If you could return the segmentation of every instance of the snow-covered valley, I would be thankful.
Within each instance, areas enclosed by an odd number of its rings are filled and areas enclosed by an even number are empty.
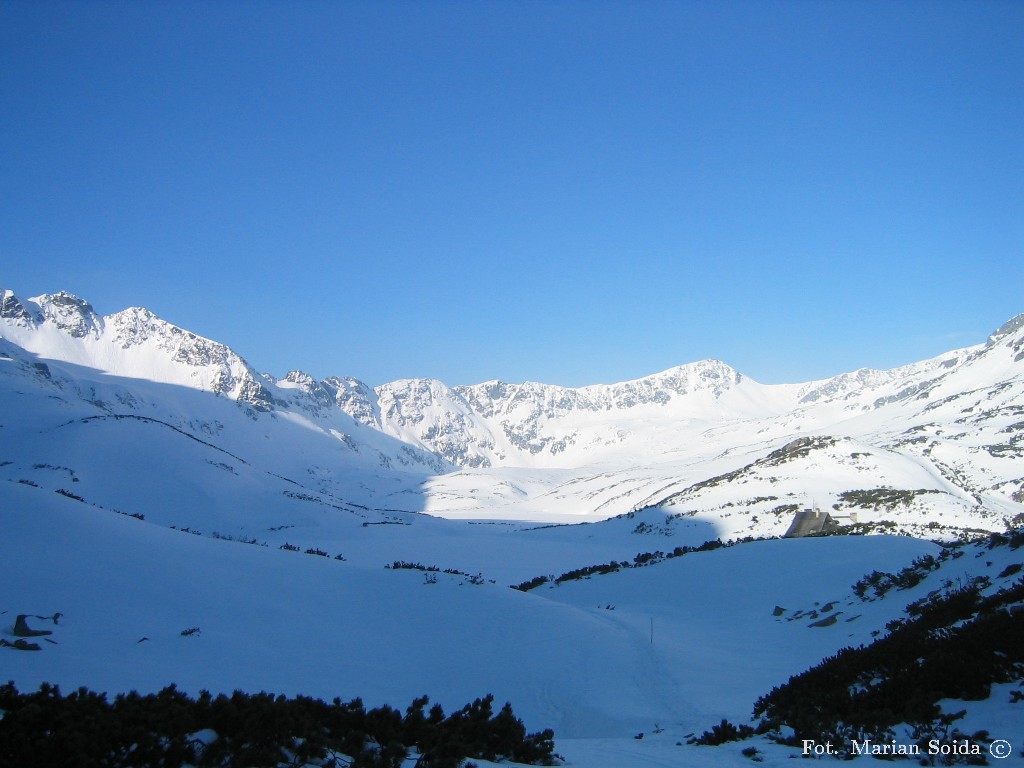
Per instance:
[[[63,293],[26,300],[4,291],[0,307],[0,538],[6,574],[0,586],[0,635],[10,639],[16,615],[61,616],[37,654],[0,649],[5,676],[26,690],[47,681],[105,691],[154,691],[173,682],[186,691],[264,690],[403,706],[422,693],[452,709],[488,692],[512,704],[529,729],[554,728],[557,750],[571,766],[611,766],[746,763],[741,744],[710,748],[684,744],[719,721],[748,722],[755,699],[843,647],[870,643],[914,601],[949,583],[987,576],[990,591],[1009,584],[1021,550],[1002,548],[949,560],[918,585],[866,602],[852,586],[872,571],[893,573],[943,548],[933,541],[1022,526],[1024,515],[1024,315],[1005,324],[984,343],[891,371],[860,371],[806,384],[760,385],[717,360],[690,364],[632,382],[579,388],[497,382],[453,387],[431,380],[405,380],[373,388],[348,377],[264,376],[228,347],[176,327],[137,307],[102,319],[80,298]],[[714,539],[781,536],[798,510],[812,505],[871,530],[913,534],[766,540],[668,556]],[[969,714],[996,737],[1021,742],[1013,708],[992,697]],[[559,580],[560,574],[608,563],[624,564],[606,574]],[[758,742],[764,760],[787,760],[794,750]],[[509,587],[542,577],[528,592]]]

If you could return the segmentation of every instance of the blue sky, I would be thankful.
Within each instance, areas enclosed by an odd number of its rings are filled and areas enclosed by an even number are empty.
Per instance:
[[[496,378],[576,385],[625,380],[712,356],[765,383],[804,381],[862,367],[893,367],[977,342],[1024,306],[1024,2],[297,2],[56,3],[1,0],[0,22],[0,285],[25,296],[65,289],[89,299],[102,314],[136,305],[232,347],[262,371],[356,376],[372,384],[421,375],[460,385]]]

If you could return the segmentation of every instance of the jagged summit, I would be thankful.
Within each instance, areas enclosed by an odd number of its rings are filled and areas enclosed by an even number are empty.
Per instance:
[[[273,400],[262,379],[247,362],[225,345],[200,336],[161,319],[148,309],[132,307],[105,317],[98,316],[89,302],[65,291],[43,295],[24,301],[5,290],[2,310],[10,339],[42,357],[63,360],[113,374],[193,387],[226,396],[257,410],[270,410]]]
[[[61,291],[55,294],[46,294],[33,298],[32,302],[39,306],[44,318],[74,338],[80,338],[89,335],[96,337],[102,332],[103,322],[88,302],[66,291]]]
[[[5,289],[0,292],[0,317],[11,323],[24,327],[34,322],[35,318],[24,306],[17,296],[10,290]]]
[[[987,346],[993,345],[1024,328],[1024,312],[1012,318],[1002,325],[990,335],[987,341]]]
[[[534,381],[527,381],[520,383],[512,383],[497,379],[488,380],[477,384],[455,386],[456,390],[471,390],[488,393],[495,399],[499,399],[511,389],[527,388],[535,391],[546,390],[574,391],[583,392],[642,387],[656,385],[670,388],[681,393],[686,392],[686,382],[704,382],[727,386],[737,384],[746,378],[738,371],[723,361],[711,358],[671,367],[662,371],[634,379],[608,384],[600,383],[573,387]]]
[[[46,294],[24,301],[10,290],[3,290],[0,294],[0,318],[6,319],[21,327],[32,327],[48,321],[58,328],[74,338],[81,338],[90,335],[97,335],[102,329],[103,320],[98,317],[90,304],[86,301],[66,291],[61,291],[55,294]]]

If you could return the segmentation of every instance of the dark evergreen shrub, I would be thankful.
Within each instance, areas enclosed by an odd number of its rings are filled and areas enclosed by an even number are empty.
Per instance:
[[[690,740],[692,744],[715,746],[732,741],[742,740],[752,737],[755,732],[752,727],[744,724],[736,726],[724,718],[720,724],[712,726],[711,730],[705,732],[700,736]]]
[[[756,701],[753,714],[768,728],[791,727],[799,738],[826,740],[822,734],[833,734],[839,741],[854,738],[886,739],[889,728],[899,723],[929,723],[939,716],[937,702],[947,698],[973,700],[988,697],[992,684],[1019,680],[1019,670],[1024,661],[1024,613],[1010,614],[1004,607],[1024,599],[1024,581],[988,596],[982,596],[979,581],[917,603],[910,618],[893,624],[890,634],[857,649],[845,648]]]
[[[552,731],[528,735],[508,704],[493,716],[492,695],[479,699],[447,718],[437,704],[425,715],[427,696],[415,700],[404,715],[387,705],[367,711],[359,698],[346,703],[336,698],[332,704],[306,697],[287,698],[266,693],[213,696],[205,690],[194,700],[170,686],[156,695],[121,694],[111,704],[104,695],[81,689],[65,697],[56,686],[43,685],[37,693],[20,694],[12,683],[0,687],[0,765],[41,767],[74,765],[83,768],[176,768],[187,765],[205,768],[243,765],[255,768],[337,763],[368,768],[400,768],[410,748],[419,750],[421,768],[457,767],[467,758],[508,759],[523,763],[551,764],[553,752]],[[193,735],[209,728],[217,737],[204,743]]]

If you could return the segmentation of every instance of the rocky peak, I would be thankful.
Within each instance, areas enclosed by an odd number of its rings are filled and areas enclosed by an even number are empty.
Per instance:
[[[28,311],[16,295],[11,291],[6,289],[0,292],[0,317],[12,322],[16,325],[27,327],[35,324],[39,320]]]
[[[619,407],[628,407],[649,402],[663,403],[675,396],[683,396],[699,391],[710,391],[715,397],[719,397],[734,386],[742,382],[742,375],[729,365],[719,360],[710,359],[675,367],[647,377],[610,386]]]
[[[494,381],[454,389],[476,412],[486,418],[518,412],[521,416],[524,410],[548,417],[563,415],[573,411],[604,411],[614,409],[626,409],[647,404],[664,404],[676,397],[699,391],[709,391],[717,398],[742,381],[742,375],[730,366],[718,360],[707,360],[677,367],[639,379],[613,384],[601,384],[575,388],[529,382],[517,385]]]
[[[107,326],[113,330],[113,341],[125,349],[142,343],[152,337],[164,337],[170,335],[170,324],[155,315],[147,309],[139,307],[131,307],[106,318]]]
[[[107,338],[125,350],[145,344],[150,344],[163,351],[176,363],[193,368],[210,369],[207,387],[216,394],[230,397],[259,411],[271,411],[275,400],[266,386],[268,380],[252,370],[248,363],[227,346],[198,335],[164,320],[146,308],[130,307],[106,318]]]
[[[377,428],[381,428],[380,412],[375,391],[360,380],[350,377],[330,377],[321,382],[339,408],[358,422]]]
[[[89,335],[98,337],[104,323],[88,302],[66,291],[61,291],[55,294],[46,294],[32,299],[40,308],[45,319],[75,338],[82,338]]]
[[[297,387],[307,392],[311,392],[320,388],[319,382],[313,377],[300,370],[294,370],[287,373],[282,381],[297,385]]]
[[[490,418],[494,416],[499,405],[508,401],[516,390],[517,386],[498,380],[494,380],[471,386],[455,386],[453,390],[466,400],[473,410],[485,418]]]
[[[466,467],[490,466],[494,446],[494,440],[490,428],[461,394],[436,379],[404,379],[376,387],[378,415],[385,430],[404,439],[416,442],[451,464]]]
[[[991,347],[1006,337],[1024,328],[1024,314],[1020,314],[1005,323],[990,335],[985,346]]]
[[[334,389],[320,382],[310,375],[300,370],[294,370],[287,373],[283,380],[267,379],[284,389],[299,392],[306,396],[315,404],[313,408],[318,411],[322,408],[330,408],[334,403]]]
[[[376,388],[377,401],[384,421],[393,423],[400,427],[421,422],[428,411],[445,410],[472,411],[461,396],[442,382],[434,379],[401,379]]]
[[[878,387],[892,381],[893,373],[867,368],[861,368],[854,372],[844,373],[828,379],[809,383],[800,389],[799,403],[803,404],[848,398],[866,390]]]

